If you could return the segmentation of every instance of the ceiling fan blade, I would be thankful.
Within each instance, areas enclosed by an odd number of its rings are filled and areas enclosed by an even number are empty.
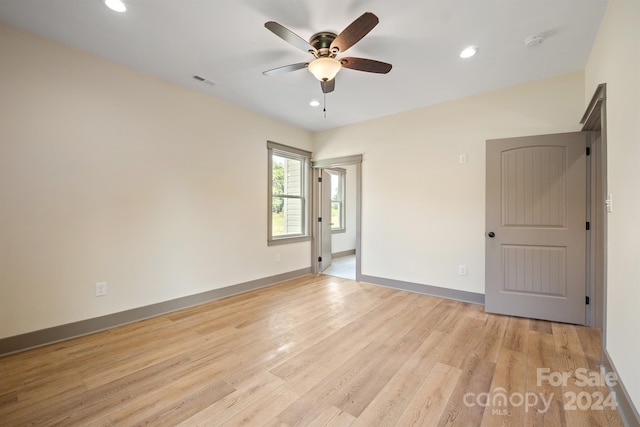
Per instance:
[[[379,20],[377,16],[370,12],[366,12],[354,21],[337,36],[330,45],[332,51],[336,50],[342,53],[358,42],[360,40],[367,34],[378,24]]]
[[[321,87],[324,94],[329,93],[334,91],[335,87],[335,77],[334,79],[327,81],[321,81]]]
[[[301,63],[292,64],[284,66],[283,66],[269,70],[263,72],[264,75],[268,75],[269,76],[274,75],[281,74],[294,71],[305,68],[309,65],[306,61]]]
[[[355,70],[374,73],[385,74],[389,72],[392,68],[391,64],[379,61],[369,59],[350,57],[342,58],[341,57],[340,61],[343,67]]]
[[[265,22],[265,27],[276,35],[292,45],[305,52],[315,53],[317,50],[306,41],[296,34],[290,30],[278,23],[273,21]]]

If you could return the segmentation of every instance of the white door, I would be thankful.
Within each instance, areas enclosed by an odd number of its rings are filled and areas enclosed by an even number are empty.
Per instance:
[[[328,268],[332,262],[332,236],[331,213],[331,175],[326,171],[321,169],[321,179],[319,183],[321,188],[319,193],[321,198],[320,204],[321,220],[319,220],[320,238],[320,245],[321,245],[319,265],[319,272],[322,272]]]
[[[586,156],[587,134],[583,132],[492,140],[486,142],[486,265],[485,308],[488,312],[585,325],[586,265]]]

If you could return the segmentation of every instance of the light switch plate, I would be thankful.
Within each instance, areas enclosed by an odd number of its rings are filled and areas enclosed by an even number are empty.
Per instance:
[[[95,284],[95,295],[96,297],[101,296],[105,296],[107,292],[107,283],[105,282],[99,282]]]

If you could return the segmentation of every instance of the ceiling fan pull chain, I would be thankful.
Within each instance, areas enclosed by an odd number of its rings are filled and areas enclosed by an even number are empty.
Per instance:
[[[323,93],[323,99],[324,97],[323,102],[324,104],[323,109],[324,117],[326,120],[326,93]]]

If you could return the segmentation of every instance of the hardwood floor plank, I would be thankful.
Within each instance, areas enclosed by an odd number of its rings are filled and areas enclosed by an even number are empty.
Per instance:
[[[594,328],[584,327],[576,327],[576,331],[590,372],[595,373],[601,372],[602,354],[600,346],[600,330]],[[609,426],[622,426],[621,418],[615,409],[608,406],[604,405],[604,414]],[[605,398],[610,396],[610,392],[605,381],[601,381],[601,386],[595,387],[592,393],[592,399],[597,401],[598,397],[597,393],[602,393]],[[595,399],[593,399],[593,393],[596,393]]]
[[[487,314],[480,306],[322,275],[307,276],[112,329],[0,358],[0,425],[14,426],[31,425],[111,426],[130,425],[263,425],[284,427],[325,425],[330,426],[456,425],[467,426],[505,424],[571,426],[601,425],[622,426],[616,410],[565,410],[564,393],[608,393],[600,386],[579,386],[576,369],[595,370],[599,362],[600,334],[594,329]],[[536,392],[551,400],[547,412],[512,410],[509,417],[500,417],[479,405],[469,405],[465,397],[491,392],[496,386],[512,392]],[[571,374],[567,385],[536,384],[538,367]]]
[[[534,331],[551,335],[553,333],[552,330],[552,323],[548,321],[539,320],[535,319],[530,319],[530,330]]]
[[[221,417],[216,419],[216,424],[220,425],[237,426],[254,426],[262,424],[265,420],[269,420],[273,418],[285,407],[293,400],[298,398],[297,394],[283,386],[270,394],[262,398],[251,405],[241,412],[229,418]]]
[[[175,425],[193,415],[198,413],[211,404],[216,402],[235,391],[235,390],[223,381],[219,381],[202,387],[194,392],[187,394],[183,394],[173,389],[167,390],[166,399],[159,399],[157,395],[153,396],[154,397],[149,415],[141,418],[141,411],[139,410],[142,405],[137,404],[138,408],[134,413],[120,414],[120,418],[115,414],[111,414],[109,418],[117,425],[131,425],[135,424],[144,425]]]
[[[565,417],[568,425],[608,426],[609,422],[603,410],[594,410],[592,404],[595,397],[594,393],[600,392],[608,395],[606,388],[592,387],[582,387],[575,384],[583,380],[577,376],[578,369],[586,370],[585,375],[589,374],[589,365],[575,327],[570,325],[554,323],[552,327],[558,364],[561,373],[567,374],[568,378],[566,384],[562,384],[564,408]],[[572,405],[573,398],[584,394],[585,400],[575,399],[575,405]],[[581,406],[581,402],[585,402],[585,406]]]
[[[183,366],[188,363],[188,359],[180,357],[140,371],[97,388],[90,390],[84,388],[71,396],[49,396],[39,404],[27,407],[20,416],[15,418],[17,425],[32,419],[37,424],[46,424],[51,423],[68,424],[86,422],[108,415],[115,407],[119,407],[129,401],[134,400],[163,387],[166,382],[172,378],[161,377],[164,373],[170,372],[178,366]]]
[[[377,361],[375,356],[384,350],[384,345],[376,342],[372,342],[361,350],[352,356],[324,377],[326,371],[320,370],[317,374],[316,385],[309,390],[293,403],[285,408],[277,417],[283,422],[292,426],[303,426],[315,419],[320,413],[328,407],[333,406],[333,401],[343,388],[349,388],[352,380],[362,372],[368,373]],[[295,389],[296,384],[286,382],[289,387]]]
[[[469,354],[474,353],[477,357],[476,349],[478,349],[478,342],[481,337],[481,333],[484,327],[484,322],[472,317],[460,315],[454,328],[450,331],[448,341],[445,346],[445,350],[440,354],[440,362],[459,368],[463,367]]]
[[[122,354],[108,361],[101,359],[103,362],[97,371],[95,364],[88,364],[93,369],[90,369],[86,366],[80,370],[84,378],[84,382],[90,390],[109,383],[118,378],[122,378],[158,364],[160,362],[174,358],[176,354],[176,345],[179,341],[184,348],[193,348],[197,346],[198,342],[202,341],[202,337],[191,337],[187,339],[170,335],[176,337],[174,340],[157,340],[153,343],[143,342],[135,347],[122,352]]]
[[[333,369],[343,360],[356,353],[370,343],[373,337],[384,332],[383,326],[388,326],[390,320],[396,319],[395,323],[403,321],[400,315],[407,308],[406,301],[410,304],[414,300],[413,296],[410,300],[399,298],[391,298],[367,313],[301,353],[289,359],[284,363],[274,368],[271,372],[293,384],[301,395],[306,391],[305,384],[313,384],[318,381],[312,377],[309,379],[310,365],[320,371],[328,369]]]
[[[312,346],[334,334],[336,329],[328,327],[326,328],[317,328],[317,323],[313,322],[302,324],[300,329],[279,336],[272,340],[271,345],[262,349],[260,354],[246,361],[247,363],[237,364],[222,375],[227,383],[233,386],[237,386],[241,384],[245,381],[261,373],[272,369],[307,350]]]
[[[374,364],[367,371],[362,371],[350,381],[349,387],[345,387],[336,393],[332,401],[335,406],[355,417],[359,416],[381,390],[397,372],[404,362],[413,354],[420,345],[421,341],[416,339],[404,339],[395,343],[387,342],[382,352],[377,355],[378,363]]]
[[[582,347],[574,326],[563,324],[558,324],[554,323],[552,327],[555,347],[555,352],[557,359],[558,367],[566,372],[571,372],[578,368],[584,368],[588,365],[584,356]]]
[[[442,300],[430,311],[428,319],[425,320],[432,324],[433,329],[441,331],[446,333],[450,333],[454,331],[458,325],[460,319],[459,315],[462,314],[464,307],[472,307],[472,305],[463,303],[458,301],[446,300]]]
[[[432,332],[428,324],[424,320],[427,311],[416,305],[403,315],[403,320],[400,324],[392,321],[386,323],[384,327],[379,330],[380,334],[373,336],[373,340],[384,344],[383,352],[377,355],[378,363],[372,366],[370,371],[364,371],[358,376],[352,380],[350,389],[344,388],[337,394],[333,401],[334,405],[344,411],[356,417],[363,411],[380,391],[398,371],[410,356],[414,354],[419,346]]]
[[[235,389],[219,378],[221,370],[220,366],[206,360],[193,361],[189,360],[186,364],[169,366],[166,370],[158,374],[155,381],[159,386],[139,394],[127,400],[109,412],[110,418],[117,424],[124,424],[129,425],[143,422],[148,419],[152,420],[156,419],[159,413],[168,417],[178,417],[175,421],[180,421],[198,411],[190,412],[194,406],[201,410],[225,396],[234,392]],[[164,377],[162,382],[157,381],[159,376]]]
[[[528,337],[527,370],[527,393],[535,393],[540,402],[535,407],[531,407],[526,414],[525,425],[533,427],[541,425],[549,425],[553,424],[562,427],[567,425],[564,413],[564,406],[562,392],[562,387],[552,385],[547,381],[542,380],[542,370],[547,369],[551,372],[559,372],[555,350],[554,339],[552,335],[531,330]]]
[[[6,392],[0,395],[0,408],[7,405],[12,404],[16,404],[18,400],[18,393],[17,391],[14,391],[10,392]]]
[[[576,332],[586,360],[590,370],[598,370],[602,362],[602,355],[600,343],[600,339],[601,335],[599,329],[584,327],[576,327]]]
[[[29,419],[37,415],[39,411],[43,413],[47,412],[44,408],[49,408],[48,412],[57,410],[53,407],[57,401],[67,401],[85,393],[87,389],[80,379],[64,381],[60,379],[54,383],[38,388],[31,388],[26,392],[18,391],[18,399],[12,404],[8,404],[0,407],[0,420],[7,419],[7,420],[20,419]]]
[[[460,377],[448,402],[445,410],[437,423],[438,426],[463,426],[478,425],[481,421],[483,416],[484,408],[479,405],[473,405],[467,404],[470,400],[464,398],[469,394],[475,396],[484,392],[489,392],[491,383],[495,369],[495,364],[491,363],[479,358],[476,354],[472,352],[466,358],[462,368]]]
[[[425,426],[433,423],[433,421],[440,418],[455,388],[461,373],[459,369],[438,362],[433,368],[430,373],[414,395],[409,404],[397,421],[395,425],[400,426]]]
[[[526,403],[526,354],[520,353],[503,347],[500,351],[493,378],[489,391],[489,405],[485,408],[481,425],[484,427],[489,427],[509,425],[510,426],[525,426],[525,412],[527,408],[518,400],[521,396]],[[504,393],[506,400],[502,402],[496,397]],[[513,400],[508,400],[512,398],[516,398]]]
[[[306,427],[327,427],[331,426],[342,427],[347,427],[352,425],[356,419],[356,418],[349,414],[344,412],[337,408],[332,406],[327,408],[321,412],[318,416],[309,423]]]
[[[498,358],[508,323],[509,318],[505,316],[495,315],[492,314],[487,316],[486,321],[478,339],[475,343],[475,347],[473,350],[480,358],[493,363],[497,362]]]
[[[528,319],[514,317],[510,317],[507,328],[504,335],[502,346],[505,348],[523,353],[527,352],[527,340],[530,320]]]
[[[97,419],[95,420],[87,423],[82,426],[84,427],[116,427],[116,425],[112,422],[110,418],[106,417],[104,418]]]
[[[184,427],[188,427],[196,425],[212,425],[225,414],[228,417],[244,412],[247,408],[261,398],[269,395],[283,385],[285,381],[267,372],[250,379],[237,387],[236,391],[211,404],[199,412],[184,420],[176,425]]]
[[[400,417],[411,400],[436,364],[440,353],[444,348],[444,343],[448,335],[439,331],[433,331],[405,363],[358,417],[353,426],[368,427],[374,425],[393,425]]]

